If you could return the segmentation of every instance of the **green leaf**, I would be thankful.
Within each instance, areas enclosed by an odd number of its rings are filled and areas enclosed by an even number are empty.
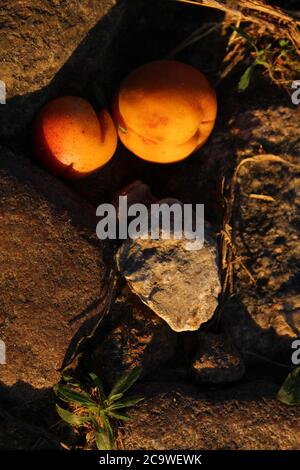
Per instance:
[[[103,389],[103,385],[101,379],[94,373],[89,373],[89,376],[94,386],[98,388]]]
[[[111,396],[107,402],[108,405],[113,403],[114,402],[118,400],[124,396],[124,393],[118,393],[118,394]]]
[[[74,413],[73,413],[68,410],[62,408],[58,405],[56,403],[56,410],[61,419],[70,425],[75,426],[80,426],[85,423],[91,420],[90,416],[79,416]]]
[[[112,450],[114,447],[114,437],[113,432],[108,419],[103,415],[101,413],[101,417],[103,421],[103,425],[102,427],[97,423],[99,422],[94,421],[95,431],[95,439],[98,450]]]
[[[135,396],[133,397],[129,397],[127,400],[119,401],[118,402],[111,405],[107,410],[107,412],[110,411],[119,409],[124,408],[135,406],[135,405],[145,399],[144,398],[143,396]]]
[[[257,53],[257,56],[255,60],[255,64],[253,65],[262,65],[268,68],[268,64],[266,58],[266,51],[264,50],[262,50]]]
[[[66,382],[68,382],[72,381],[73,377],[69,375],[67,375],[67,371],[64,369],[61,375],[62,379]]]
[[[70,377],[67,382],[67,385],[75,388],[82,389],[82,384],[78,381],[75,379],[71,377]]]
[[[106,398],[103,385],[101,380],[96,374],[92,373],[90,373],[89,376],[91,380],[93,385],[97,390],[99,399],[101,403],[105,400],[106,400]]]
[[[120,420],[126,421],[130,421],[133,419],[130,416],[125,413],[121,414],[118,413],[114,411],[107,411],[107,415],[115,419]]]
[[[284,48],[285,47],[289,45],[289,40],[283,39],[282,38],[279,42],[280,47]]]
[[[263,59],[257,58],[255,62],[256,65],[261,65],[265,67],[266,68],[270,67],[269,66],[269,64]]]
[[[109,400],[113,397],[118,394],[123,394],[137,381],[140,376],[142,368],[140,367],[135,367],[128,372],[122,375],[120,379],[119,379],[113,387],[109,395],[108,400]]]
[[[255,64],[251,64],[246,70],[241,77],[238,84],[238,91],[241,92],[245,91],[248,87],[249,86],[253,70],[255,66]]]
[[[82,387],[82,384],[68,373],[68,372],[72,370],[72,367],[70,366],[66,366],[62,371],[61,376],[63,380],[63,381],[74,386],[78,387]]]
[[[90,397],[88,393],[81,390],[80,392],[78,391],[73,390],[72,388],[67,385],[60,384],[56,384],[53,388],[56,395],[62,400],[69,403],[74,403],[82,406],[89,405],[97,406],[96,402],[93,401]]]
[[[62,379],[63,379],[67,386],[77,388],[82,389],[82,386],[83,387],[81,383],[73,377],[71,376],[66,375],[62,375]]]
[[[231,24],[231,29],[233,29],[235,31],[242,37],[250,44],[254,47],[253,48],[257,50],[254,39],[240,27],[232,26]]]
[[[96,445],[98,450],[111,450],[113,449],[113,445],[111,445],[110,440],[110,435],[103,429],[98,430],[100,431],[95,432],[95,437]]]
[[[295,405],[300,404],[300,367],[298,367],[289,374],[285,380],[278,393],[278,399],[282,402],[288,405]]]

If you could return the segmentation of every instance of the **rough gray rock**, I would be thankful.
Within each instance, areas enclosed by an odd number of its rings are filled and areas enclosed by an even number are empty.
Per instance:
[[[122,436],[123,445],[126,450],[142,449],[149,450],[176,450],[187,449],[226,450],[294,450],[299,449],[300,442],[299,431],[300,407],[286,407],[275,399],[279,387],[266,381],[254,380],[244,384],[238,384],[218,390],[211,390],[201,391],[196,387],[172,383],[148,383],[138,391],[148,398],[129,412],[133,421],[126,423]]]
[[[119,250],[117,256],[117,260],[120,271],[124,276],[133,292],[160,317],[165,320],[174,331],[178,332],[198,329],[202,323],[207,322],[213,315],[218,303],[218,296],[220,292],[220,282],[218,272],[216,244],[211,237],[207,234],[203,248],[199,250],[187,250],[187,239],[164,239],[160,236],[158,240],[138,238],[126,240]],[[160,200],[161,203],[166,201],[170,202],[170,200]]]
[[[36,390],[52,386],[60,377],[58,370],[64,360],[71,356],[76,344],[80,339],[89,334],[99,320],[102,306],[101,301],[106,290],[107,284],[109,265],[104,262],[104,256],[110,254],[104,250],[104,244],[98,240],[95,233],[96,219],[93,208],[82,202],[60,182],[38,168],[28,161],[1,147],[0,168],[0,222],[1,226],[0,249],[0,289],[1,293],[0,306],[0,337],[6,344],[6,365],[0,364],[0,384],[10,387],[10,395],[25,400],[34,395]]]
[[[271,153],[280,156],[290,162],[296,164],[298,168],[277,163],[248,164],[242,167],[239,176],[237,209],[234,224],[234,238],[238,256],[241,256],[256,282],[255,286],[251,284],[249,277],[243,269],[239,267],[236,278],[236,291],[238,295],[227,304],[222,320],[228,334],[232,335],[238,347],[245,355],[245,359],[252,362],[258,359],[258,355],[290,362],[292,340],[300,335],[300,307],[299,284],[300,260],[300,227],[299,223],[300,203],[300,179],[299,160],[300,148],[299,125],[300,110],[281,106],[275,109],[249,111],[237,116],[230,129],[238,144],[238,155],[240,159],[260,153]],[[250,194],[267,195],[274,198],[274,203],[249,198]]]
[[[199,332],[197,340],[198,340],[198,351],[194,358],[192,365],[192,375],[195,380],[200,383],[209,383],[214,384],[237,381],[244,375],[245,369],[243,361],[239,353],[230,340],[225,335],[206,332]]]
[[[160,368],[174,355],[177,342],[177,336],[169,327],[166,323],[157,316],[148,308],[135,296],[129,292],[128,287],[117,299],[110,313],[111,320],[114,325],[107,334],[101,344],[95,350],[92,357],[92,369],[98,372],[99,376],[103,377],[109,385],[112,385],[121,374],[133,367],[138,366],[142,367],[142,374],[146,375]]]

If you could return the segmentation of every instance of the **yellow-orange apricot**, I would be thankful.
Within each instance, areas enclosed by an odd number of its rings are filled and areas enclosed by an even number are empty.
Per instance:
[[[105,165],[111,158],[116,150],[117,142],[117,133],[111,117],[107,111],[103,110],[97,115],[92,107],[85,99],[75,96],[65,96],[50,101],[43,107],[36,120],[34,128],[34,148],[36,156],[53,174],[70,179],[76,179],[87,175]]]
[[[142,66],[135,70],[123,81],[114,101],[113,110],[113,115],[119,136],[124,145],[136,155],[145,160],[158,163],[172,163],[185,158],[203,145],[212,131],[215,122],[217,110],[217,105],[215,92],[204,75],[192,66],[180,62],[163,60],[152,62]]]

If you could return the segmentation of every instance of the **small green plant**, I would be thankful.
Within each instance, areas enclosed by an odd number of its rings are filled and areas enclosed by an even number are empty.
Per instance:
[[[90,447],[95,445],[100,450],[110,450],[114,448],[114,435],[112,423],[115,420],[127,421],[131,419],[129,415],[123,412],[124,409],[132,407],[144,399],[142,396],[132,396],[126,397],[125,394],[139,378],[141,370],[138,366],[123,375],[115,384],[108,395],[105,394],[103,384],[96,374],[90,373],[86,385],[65,374],[63,376],[63,382],[54,386],[54,392],[61,401],[68,403],[69,409],[62,408],[60,405],[56,404],[56,410],[61,419],[69,425],[76,428],[82,428],[85,433],[87,444]]]
[[[272,40],[271,38],[255,38],[248,34],[243,28],[232,26],[231,27],[246,43],[250,48],[250,52],[251,62],[241,77],[238,84],[238,91],[241,92],[245,91],[249,86],[255,68],[261,66],[274,83],[285,85],[286,81],[290,84],[291,75],[300,71],[300,64],[297,53],[293,44],[287,39]]]
[[[300,405],[300,367],[296,368],[288,375],[280,389],[278,393],[278,399],[282,402],[288,405]]]

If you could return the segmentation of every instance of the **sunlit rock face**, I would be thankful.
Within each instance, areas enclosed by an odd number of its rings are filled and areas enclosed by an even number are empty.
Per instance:
[[[119,24],[123,16],[124,4],[119,6],[115,0],[76,0],[71,2],[35,0],[22,2],[5,2],[1,7],[1,48],[0,52],[1,72],[1,80],[6,84],[6,106],[0,106],[0,135],[7,138],[17,133],[22,135],[26,131],[39,108],[51,98],[63,94],[84,94],[91,90],[93,80],[97,78],[98,87],[101,87],[104,66],[107,58],[107,48],[117,32]],[[102,45],[95,48],[95,43]]]
[[[126,279],[133,292],[139,296],[142,301],[167,323],[176,332],[197,330],[200,326],[212,317],[218,304],[218,296],[221,290],[218,268],[218,260],[216,243],[207,228],[204,245],[201,249],[190,249],[190,242],[183,236],[179,239],[174,239],[174,233],[171,228],[172,238],[164,238],[165,234],[161,230],[159,240],[151,239],[149,233],[149,239],[138,238],[126,240],[119,250],[117,258],[119,269]],[[176,200],[165,199],[161,201],[173,204]]]
[[[1,227],[0,250],[0,264],[1,268],[0,283],[1,298],[0,303],[0,339],[5,342],[6,350],[5,364],[0,363],[0,384],[11,388],[10,397],[16,396],[21,400],[30,399],[36,391],[50,387],[60,379],[59,369],[66,359],[70,359],[78,341],[89,334],[101,316],[101,299],[107,280],[107,268],[103,260],[103,242],[98,240],[94,231],[96,222],[93,208],[83,202],[59,181],[33,165],[30,161],[1,148],[0,169],[0,221]]]

